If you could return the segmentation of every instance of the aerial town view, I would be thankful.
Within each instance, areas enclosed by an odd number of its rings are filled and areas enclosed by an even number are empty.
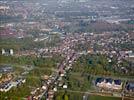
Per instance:
[[[134,100],[134,0],[0,0],[0,100]]]

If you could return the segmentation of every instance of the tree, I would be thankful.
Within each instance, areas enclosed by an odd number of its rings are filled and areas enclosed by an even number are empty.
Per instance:
[[[68,95],[65,94],[64,96],[64,100],[69,100]]]

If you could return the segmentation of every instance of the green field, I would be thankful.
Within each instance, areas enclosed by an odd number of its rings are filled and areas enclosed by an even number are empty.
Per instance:
[[[100,96],[89,96],[89,100],[121,100],[121,98],[110,97]]]
[[[55,96],[55,99],[53,100],[83,100],[83,97],[85,94],[87,99],[84,100],[121,100],[121,98],[113,97],[104,96],[92,95],[82,93],[74,92],[64,91],[60,91],[62,92],[57,92]],[[67,98],[69,99],[65,99],[65,96],[69,97]]]

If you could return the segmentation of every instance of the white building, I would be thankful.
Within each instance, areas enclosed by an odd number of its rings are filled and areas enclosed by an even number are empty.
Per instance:
[[[6,53],[4,48],[3,50],[2,48],[2,55],[4,55]]]
[[[129,53],[129,57],[132,58],[134,58],[134,53]]]
[[[10,49],[10,55],[11,55],[15,54],[13,53],[13,49]]]
[[[13,49],[5,49],[7,50],[3,49],[1,51],[2,56],[3,55],[13,55],[14,54]]]

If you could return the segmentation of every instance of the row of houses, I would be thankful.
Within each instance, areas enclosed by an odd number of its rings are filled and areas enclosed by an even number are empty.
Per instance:
[[[0,91],[3,92],[7,92],[13,87],[17,87],[17,86],[22,84],[26,82],[26,79],[18,79],[14,81],[10,81],[3,84],[0,84]]]
[[[118,79],[119,80],[115,80],[111,78],[97,78],[95,82],[96,86],[100,88],[114,90],[121,90],[122,88],[123,82],[122,81]]]
[[[13,55],[14,53],[13,49],[2,49],[1,52],[2,55]]]
[[[125,82],[119,79],[105,78],[99,77],[101,78],[97,78],[95,81],[95,85],[98,89],[108,91],[115,92],[124,93],[125,96],[129,96],[134,97],[134,81],[127,81]]]

